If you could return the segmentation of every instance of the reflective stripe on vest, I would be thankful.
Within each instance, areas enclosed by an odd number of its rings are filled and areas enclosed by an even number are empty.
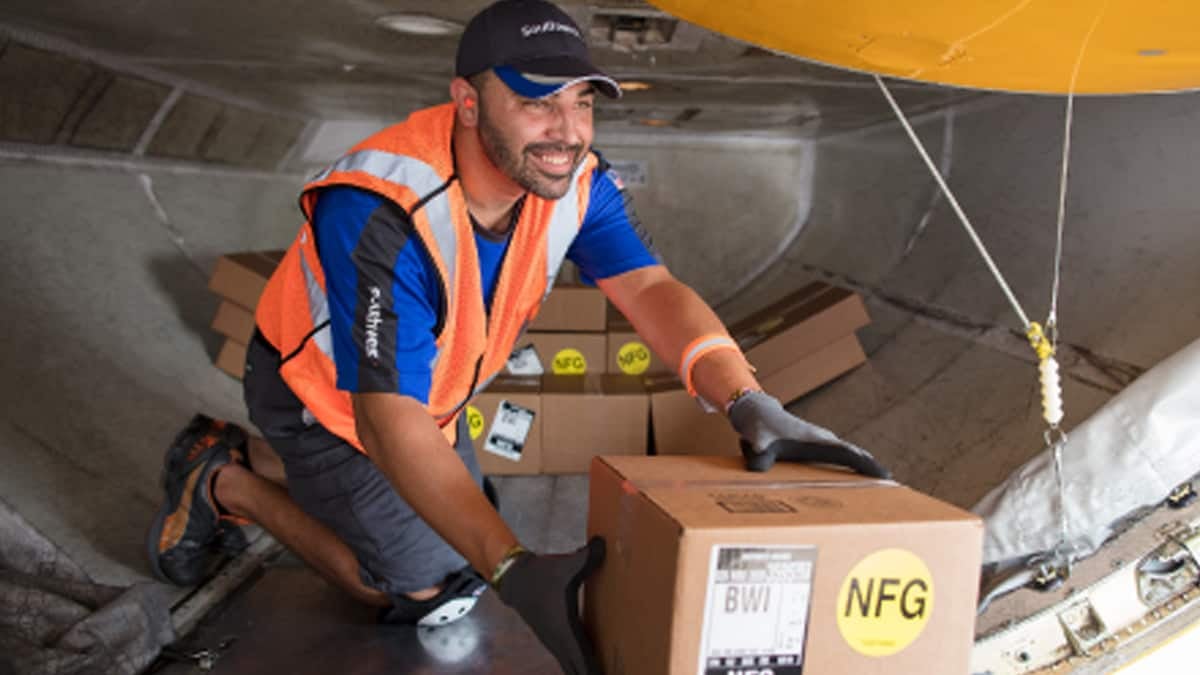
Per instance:
[[[376,150],[362,150],[345,156],[314,178],[312,182],[319,182],[338,172],[361,172],[398,185],[406,185],[422,196],[423,204],[448,277],[446,281],[448,289],[454,289],[457,235],[451,216],[449,201],[443,190],[424,202],[429,196],[443,187],[445,183],[431,166],[415,158]],[[547,231],[546,289],[543,297],[548,296],[563,264],[570,246],[578,233],[581,222],[579,179],[590,163],[583,162],[572,175],[569,191],[560,199],[555,201],[553,212]],[[435,417],[442,420],[457,413],[466,402],[481,391],[494,379],[494,374],[479,383],[466,398],[447,410],[435,412]],[[435,367],[443,351],[439,348],[431,362],[431,368]],[[316,312],[313,312],[314,325],[319,325]],[[329,318],[327,311],[322,320]]]
[[[311,218],[319,190],[340,184],[378,193],[409,214],[415,232],[437,272],[444,295],[442,325],[431,364],[433,378],[427,409],[451,442],[454,435],[453,420],[470,397],[481,390],[503,368],[512,346],[550,289],[579,230],[590,196],[591,173],[597,158],[590,154],[575,171],[566,193],[559,201],[529,196],[514,232],[497,281],[492,316],[484,312],[480,273],[471,257],[475,244],[465,197],[455,178],[449,144],[455,120],[452,104],[416,112],[406,121],[369,138],[314,178],[305,188],[301,202],[306,215]],[[306,223],[265,290],[256,317],[264,333],[281,352],[293,357],[280,369],[285,380],[317,420],[361,450],[349,393],[338,390],[325,273],[317,254],[311,225]]]
[[[301,254],[300,263],[304,274],[309,303],[309,310],[312,323],[315,331],[310,339],[316,342],[319,349],[330,359],[334,359],[331,332],[329,324],[330,316],[327,296],[305,258]]]
[[[572,176],[569,190],[563,197],[555,202],[549,225],[546,232],[547,242],[546,289],[543,295],[543,299],[549,295],[570,247],[579,231],[581,225],[579,179],[589,167],[589,162],[582,162]],[[474,397],[485,390],[500,373],[498,372],[486,376],[478,382],[471,392],[451,410],[439,416],[439,421],[457,413]],[[452,237],[454,237],[453,228],[448,228]],[[438,360],[435,355],[434,364]]]
[[[556,202],[547,234],[547,281],[544,297],[548,296],[551,290],[571,244],[577,235],[581,225],[579,182],[582,172],[587,169],[589,163],[585,162],[580,165],[572,176],[569,192]]]
[[[345,156],[314,178],[312,182],[320,182],[337,172],[362,172],[391,183],[407,186],[421,197],[447,274],[446,284],[450,288],[454,288],[456,269],[456,236],[452,222],[449,201],[443,190],[432,198],[428,197],[443,188],[447,183],[432,166],[416,158],[377,150],[361,150]]]

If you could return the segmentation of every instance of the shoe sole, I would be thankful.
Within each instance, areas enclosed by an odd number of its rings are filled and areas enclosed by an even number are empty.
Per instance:
[[[156,578],[163,582],[178,585],[174,581],[167,577],[161,567],[160,554],[158,548],[166,518],[175,510],[165,503],[152,522],[146,536],[147,556],[151,570]]]
[[[152,572],[157,579],[165,583],[180,585],[165,574],[161,566],[161,555],[158,547],[167,518],[179,508],[179,501],[173,502],[169,501],[168,481],[173,469],[181,463],[186,463],[187,454],[197,439],[190,442],[174,444],[168,449],[160,475],[159,484],[167,496],[147,531],[146,540],[146,548],[147,556]],[[182,499],[183,493],[178,496]]]
[[[477,604],[479,596],[453,598],[427,614],[416,622],[418,626],[429,628],[443,626],[454,622],[466,616]],[[487,588],[482,587],[480,593]]]

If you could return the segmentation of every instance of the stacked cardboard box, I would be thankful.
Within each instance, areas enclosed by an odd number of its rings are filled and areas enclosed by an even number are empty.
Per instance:
[[[606,363],[608,354],[607,300],[599,289],[575,284],[558,285],[544,303],[530,329],[518,342],[508,368],[509,375],[532,378],[521,385],[525,405],[512,398],[513,379],[499,379],[474,401],[474,419],[482,425],[474,442],[484,473],[505,474],[542,474],[585,473],[593,456],[604,454],[645,454],[648,441],[649,396],[641,378],[619,374]],[[534,412],[520,454],[507,451],[513,426],[507,422],[528,418],[525,411]],[[493,434],[493,425],[507,431]],[[488,439],[503,439],[487,445]]]
[[[225,339],[215,361],[218,368],[239,380],[243,375],[247,346],[255,330],[254,310],[270,276],[284,255],[284,251],[263,251],[227,254],[219,258],[209,281],[209,289],[222,299],[210,327]]]
[[[479,464],[484,475],[526,475],[542,473],[543,410],[540,377],[501,377],[491,383],[485,392],[476,396],[466,408],[465,413]]]
[[[870,321],[860,297],[852,292],[817,282],[807,286],[730,327],[730,331],[756,370],[756,376],[766,392],[787,403],[851,370],[867,359],[854,332]],[[704,414],[673,375],[650,377],[653,435],[656,453],[662,455],[693,454],[738,454],[738,438],[722,414]],[[696,437],[711,441],[701,446],[695,445]]]
[[[648,441],[649,399],[643,382],[637,377],[609,374],[593,375],[578,377],[562,377],[548,376],[543,379],[542,405],[546,416],[542,424],[544,449],[542,472],[550,474],[571,473],[586,473],[593,458],[602,455],[645,455]]]
[[[519,342],[509,372],[541,379],[541,388],[535,395],[532,384],[524,385],[523,392],[531,403],[525,408],[541,412],[528,433],[539,435],[536,454],[528,449],[518,458],[513,453],[493,452],[485,458],[481,439],[476,441],[485,473],[583,473],[594,455],[645,455],[650,443],[644,427],[647,409],[656,454],[738,454],[738,438],[722,414],[705,414],[687,393],[672,370],[647,348],[623,317],[606,311],[606,302],[600,290],[579,286],[567,286],[553,290],[531,331]],[[731,332],[756,369],[764,389],[786,403],[830,381],[866,361],[854,331],[870,322],[859,296],[823,283],[812,283],[731,327]],[[490,389],[477,409],[488,428],[502,399],[492,399]],[[693,441],[700,437],[710,441],[698,447]],[[607,335],[595,329],[607,326]]]
[[[632,675],[799,675],[803,673],[896,673],[959,674],[967,672],[973,634],[983,526],[977,516],[891,482],[871,480],[847,472],[793,464],[778,464],[765,474],[747,473],[735,457],[604,457],[592,464],[587,533],[604,537],[608,552],[604,564],[585,586],[584,616],[605,672]]]
[[[607,314],[607,301],[602,292],[595,288],[582,285],[559,285],[552,290],[525,334],[514,348],[514,359],[510,362],[509,375],[576,375],[604,373],[607,345],[605,330]]]
[[[649,399],[643,381],[635,377],[607,374],[590,374],[581,376],[499,377],[467,406],[466,413],[478,461],[485,475],[577,474],[587,472],[593,458],[602,455],[645,455],[648,441]]]

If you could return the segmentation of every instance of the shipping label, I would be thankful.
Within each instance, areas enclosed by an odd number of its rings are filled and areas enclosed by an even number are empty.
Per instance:
[[[710,562],[698,675],[800,675],[802,671],[817,548],[809,546],[732,546],[718,545],[713,547]]]
[[[535,416],[534,411],[515,404],[503,399],[498,405],[497,411],[483,446],[484,450],[513,461],[520,461],[523,449]]]
[[[508,359],[506,367],[509,374],[516,375],[541,376],[545,371],[536,348],[530,344],[513,351]]]

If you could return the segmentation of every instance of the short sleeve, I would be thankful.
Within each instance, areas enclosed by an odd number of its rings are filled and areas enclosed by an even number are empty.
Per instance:
[[[661,259],[654,248],[652,239],[634,212],[631,197],[614,171],[602,159],[593,176],[588,209],[579,233],[567,252],[567,257],[578,266],[584,281],[590,283],[644,267],[661,264]]]
[[[325,274],[338,389],[353,392],[395,392],[428,403],[442,294],[429,258],[406,213],[399,206],[371,192],[348,186],[327,187],[319,194],[312,220],[321,265]]]

